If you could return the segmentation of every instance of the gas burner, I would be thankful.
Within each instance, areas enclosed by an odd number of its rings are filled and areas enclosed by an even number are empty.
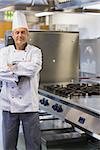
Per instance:
[[[86,97],[84,96],[88,95],[89,96],[96,95],[100,95],[100,84],[89,84],[91,85],[84,83],[77,83],[79,84],[75,83],[69,83],[71,84],[63,85],[58,85],[60,84],[53,85],[55,84],[49,85],[45,85],[44,88],[45,90],[54,94],[57,95],[64,97],[68,97],[72,98],[74,96],[79,96],[77,97],[82,96]]]

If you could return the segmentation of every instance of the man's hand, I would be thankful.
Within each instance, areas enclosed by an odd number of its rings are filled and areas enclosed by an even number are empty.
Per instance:
[[[10,64],[7,64],[8,69],[11,71],[13,71],[14,65]]]

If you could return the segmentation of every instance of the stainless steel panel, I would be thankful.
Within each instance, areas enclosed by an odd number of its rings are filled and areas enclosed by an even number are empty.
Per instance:
[[[100,139],[100,118],[97,118],[86,113],[73,108],[71,108],[69,112],[66,113],[66,119],[79,126],[91,132],[92,133],[98,134]]]
[[[29,43],[33,44],[41,48],[43,53],[43,68],[41,74],[41,82],[44,83],[49,83],[66,82],[72,80],[72,79],[77,80],[78,80],[79,76],[79,33],[75,32],[64,32],[40,31],[30,31],[30,38]]]
[[[40,103],[40,107],[41,109],[46,111],[54,115],[60,119],[63,120],[65,119],[66,114],[66,112],[67,114],[70,109],[70,107],[66,105],[62,105],[63,112],[60,113],[59,111],[59,113],[52,108],[52,106],[56,104],[61,105],[61,103],[57,102],[56,102],[53,100],[47,97],[40,95],[39,96],[40,101],[41,99],[45,98],[45,100],[48,100],[49,105],[45,106],[43,106],[45,105]]]

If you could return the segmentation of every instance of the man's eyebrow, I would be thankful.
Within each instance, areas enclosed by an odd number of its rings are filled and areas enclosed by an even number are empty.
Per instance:
[[[24,31],[14,31],[17,32],[21,32],[22,33],[27,31],[22,30]]]

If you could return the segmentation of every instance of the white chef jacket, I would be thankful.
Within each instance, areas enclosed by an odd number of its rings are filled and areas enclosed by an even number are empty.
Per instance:
[[[42,57],[41,50],[38,48],[34,46],[28,44],[25,49],[26,50],[16,50],[13,44],[7,47],[2,48],[0,51],[0,80],[2,80],[2,87],[0,95],[0,105],[3,110],[7,110],[8,111],[17,113],[18,112],[34,112],[38,111],[39,107],[38,87],[39,83],[39,71],[41,70],[42,62]],[[15,64],[11,72],[7,66],[7,64]],[[20,81],[17,85],[18,78],[19,76],[23,76],[20,80]]]

